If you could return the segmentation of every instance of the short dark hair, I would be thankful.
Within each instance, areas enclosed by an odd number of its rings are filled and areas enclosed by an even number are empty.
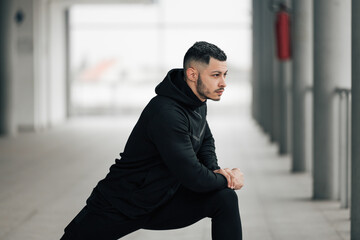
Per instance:
[[[226,61],[227,57],[225,53],[220,48],[213,44],[203,41],[198,41],[200,42],[196,42],[193,46],[189,48],[184,57],[183,65],[184,71],[188,68],[191,61],[195,61],[207,64],[209,64],[210,58],[211,57],[216,59],[220,61]]]

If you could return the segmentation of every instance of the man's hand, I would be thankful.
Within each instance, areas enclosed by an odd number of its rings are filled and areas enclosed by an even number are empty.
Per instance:
[[[237,190],[241,189],[244,185],[244,175],[239,168],[233,168],[231,171],[233,174],[235,176],[233,181],[234,185],[234,189]]]
[[[235,189],[233,190],[238,190],[242,188],[244,184],[244,176],[242,172],[238,168],[234,168],[230,170],[229,168],[224,168],[226,169],[218,169],[213,172],[221,174],[227,179],[228,184],[228,188]]]

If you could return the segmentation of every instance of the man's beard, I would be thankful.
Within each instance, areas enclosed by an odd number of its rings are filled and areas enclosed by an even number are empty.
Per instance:
[[[211,93],[210,92],[205,86],[201,78],[200,74],[199,72],[198,81],[197,79],[196,89],[199,95],[204,99],[210,99],[215,101],[219,101],[221,99],[213,99],[207,96]]]

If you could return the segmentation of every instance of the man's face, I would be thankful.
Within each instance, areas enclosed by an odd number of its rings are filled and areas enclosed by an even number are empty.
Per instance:
[[[196,84],[196,88],[198,95],[202,100],[209,99],[216,101],[219,101],[224,90],[226,86],[225,79],[228,71],[226,61],[220,61],[210,57],[209,65],[203,69],[199,72],[198,77]]]

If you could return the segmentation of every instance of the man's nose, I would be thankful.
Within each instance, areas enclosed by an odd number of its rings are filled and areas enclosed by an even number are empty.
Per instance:
[[[221,81],[219,83],[219,87],[225,88],[226,86],[225,76],[223,76],[222,78],[221,76]]]

